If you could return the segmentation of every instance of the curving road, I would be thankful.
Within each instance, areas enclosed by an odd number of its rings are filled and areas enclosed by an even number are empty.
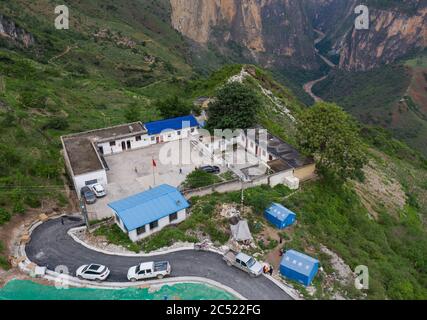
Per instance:
[[[271,281],[265,277],[252,278],[247,274],[233,267],[228,267],[219,254],[208,252],[203,252],[191,250],[181,251],[153,257],[131,257],[110,255],[91,250],[74,241],[67,233],[69,229],[83,225],[81,220],[73,218],[64,218],[64,226],[59,218],[45,222],[36,228],[31,235],[31,240],[26,247],[27,256],[33,262],[41,266],[46,266],[49,270],[53,270],[60,265],[66,265],[71,274],[75,274],[76,269],[83,264],[98,263],[108,266],[111,271],[108,281],[117,282],[128,282],[126,277],[129,267],[145,261],[161,261],[168,260],[172,266],[172,277],[190,276],[202,277],[211,279],[232,288],[248,299],[253,300],[291,300],[292,298]]]

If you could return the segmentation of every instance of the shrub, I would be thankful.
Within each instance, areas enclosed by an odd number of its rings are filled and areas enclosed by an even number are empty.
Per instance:
[[[2,208],[0,208],[0,225],[1,225],[9,221],[10,221],[11,217],[11,214],[6,210]]]
[[[45,130],[49,129],[58,130],[64,130],[68,128],[69,126],[68,120],[64,117],[60,116],[56,116],[48,120],[48,122],[43,125],[42,129]]]
[[[184,185],[188,188],[199,188],[212,185],[216,183],[220,182],[220,180],[216,175],[209,173],[202,171],[204,170],[197,169],[196,170],[189,174],[186,179],[184,183]]]

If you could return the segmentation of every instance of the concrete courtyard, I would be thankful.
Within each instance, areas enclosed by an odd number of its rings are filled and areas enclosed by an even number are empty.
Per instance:
[[[183,140],[154,145],[147,148],[129,151],[104,157],[110,169],[107,173],[109,183],[106,187],[107,192],[107,196],[98,200],[95,204],[86,206],[91,220],[99,220],[112,216],[112,211],[108,206],[109,203],[146,191],[150,188],[163,184],[168,184],[172,186],[177,187],[184,182],[188,174],[195,170],[196,167],[210,163],[209,157],[201,154],[199,151],[192,147],[189,140]],[[220,166],[223,173],[228,170],[224,167]],[[153,168],[153,158],[157,166]]]

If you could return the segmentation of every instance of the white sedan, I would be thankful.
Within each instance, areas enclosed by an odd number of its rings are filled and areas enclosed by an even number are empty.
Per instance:
[[[84,265],[78,268],[76,272],[76,276],[80,279],[90,280],[95,281],[102,281],[106,280],[110,273],[110,270],[105,266],[97,264],[92,264],[88,265]]]
[[[107,196],[105,188],[100,184],[98,183],[91,186],[92,191],[94,192],[97,198],[101,198]]]

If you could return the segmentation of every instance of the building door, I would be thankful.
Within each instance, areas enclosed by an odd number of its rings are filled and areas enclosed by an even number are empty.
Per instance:
[[[127,149],[131,149],[131,141],[127,141]]]
[[[122,144],[122,151],[125,151],[126,149],[126,145],[125,141],[122,141],[121,146]]]
[[[257,157],[258,155],[258,153],[259,149],[257,145],[255,151],[256,149],[255,154]]]
[[[156,137],[156,143],[159,144],[160,142],[160,137]]]
[[[104,154],[104,150],[102,146],[100,146],[99,149],[100,154],[103,155]]]

